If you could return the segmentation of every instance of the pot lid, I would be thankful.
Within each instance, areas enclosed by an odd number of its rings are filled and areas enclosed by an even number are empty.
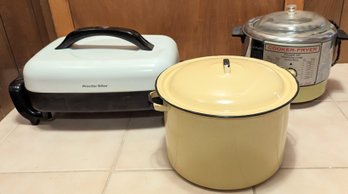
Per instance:
[[[302,11],[296,10],[296,5],[288,5],[287,11],[276,12],[263,16],[252,19],[244,26],[244,30],[247,34],[251,34],[255,33],[255,31],[259,33],[259,35],[282,35],[298,37],[303,36],[309,38],[313,35],[318,35],[322,37],[333,35],[332,29],[335,29],[334,25],[330,23],[327,19],[313,12],[307,11]]]
[[[188,111],[209,116],[224,117],[238,117],[261,114],[277,109],[289,103],[296,95],[298,91],[298,85],[295,78],[286,70],[281,68],[274,64],[257,59],[235,56],[212,56],[193,59],[182,62],[170,67],[160,74],[156,82],[156,88],[159,95],[163,99],[168,103],[178,108]]]

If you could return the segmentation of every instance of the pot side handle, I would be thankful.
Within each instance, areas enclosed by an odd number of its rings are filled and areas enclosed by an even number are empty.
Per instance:
[[[153,49],[154,45],[147,41],[141,34],[134,30],[125,28],[113,27],[87,27],[85,28],[81,28],[69,33],[65,38],[61,44],[56,47],[56,49],[62,49],[69,48],[76,42],[82,39],[93,36],[99,36],[103,35],[106,36],[110,36],[120,38],[130,42],[139,47],[140,49],[145,50],[151,51]]]
[[[242,43],[244,43],[246,36],[242,29],[244,27],[242,26],[236,26],[238,27],[234,27],[232,31],[232,36],[236,37],[240,37]]]
[[[336,40],[335,47],[337,47],[335,60],[333,62],[331,66],[334,66],[337,62],[339,60],[341,48],[341,41],[344,40],[348,40],[348,36],[345,31],[344,31],[341,29],[340,28],[333,20],[329,20],[330,23],[334,25],[337,30],[337,36]]]
[[[339,60],[341,49],[341,41],[344,40],[348,40],[348,35],[342,30],[338,28],[337,29],[337,34],[336,47],[337,45],[336,57],[333,63],[332,64],[333,67],[337,62]]]
[[[152,105],[154,110],[158,111],[159,112],[165,112],[169,109],[168,108],[166,105],[157,103],[154,101],[159,101],[158,99],[163,102],[160,98],[157,92],[155,91],[153,91],[149,93],[148,98],[149,101]]]

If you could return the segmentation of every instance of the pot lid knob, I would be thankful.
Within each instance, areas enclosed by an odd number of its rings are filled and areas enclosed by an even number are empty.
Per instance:
[[[231,73],[230,63],[229,59],[223,59],[224,72],[227,74]]]
[[[287,6],[287,12],[290,17],[294,16],[296,13],[297,7],[298,6],[294,4],[290,4],[288,5]]]

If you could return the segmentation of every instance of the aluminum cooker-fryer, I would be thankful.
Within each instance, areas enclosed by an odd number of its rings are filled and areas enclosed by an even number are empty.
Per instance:
[[[250,57],[266,60],[276,64],[286,69],[291,69],[297,73],[296,77],[300,85],[300,93],[294,101],[296,103],[304,102],[313,100],[321,96],[325,91],[328,78],[331,66],[337,62],[339,56],[341,41],[347,39],[348,37],[338,26],[319,15],[313,12],[296,10],[296,5],[289,5],[287,11],[274,12],[267,15],[254,18],[248,21],[245,25],[234,28],[233,33],[234,36],[240,36],[244,46],[244,55]]]

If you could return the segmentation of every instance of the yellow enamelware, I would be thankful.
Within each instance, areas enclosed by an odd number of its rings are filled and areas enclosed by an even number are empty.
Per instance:
[[[175,170],[186,179],[194,183],[205,187],[224,190],[245,188],[260,183],[275,173],[281,164],[286,137],[286,130],[290,103],[298,92],[298,85],[294,77],[287,71],[271,63],[251,58],[232,56],[214,56],[194,59],[182,62],[170,67],[159,76],[156,83],[156,91],[149,93],[150,100],[160,96],[165,103],[161,104],[152,102],[155,110],[164,112],[166,139],[169,161]]]
[[[165,70],[158,78],[156,84],[156,88],[160,96],[174,106],[197,113],[216,116],[241,116],[257,114],[275,109],[283,105],[293,98],[297,91],[297,86],[292,75],[287,71],[269,62],[237,56],[232,57],[228,56],[214,56],[212,57],[206,57],[189,60],[179,63]],[[230,67],[230,72],[225,72],[223,60],[228,58]]]

